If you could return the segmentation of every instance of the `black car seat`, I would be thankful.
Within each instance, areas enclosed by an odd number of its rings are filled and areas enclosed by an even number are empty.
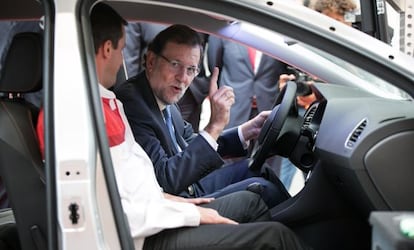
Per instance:
[[[2,176],[14,215],[21,247],[24,250],[46,250],[46,193],[44,169],[35,129],[35,125],[37,118],[38,108],[24,99],[24,94],[34,92],[42,88],[42,37],[39,33],[26,32],[15,35],[11,43],[5,59],[0,78],[0,92],[5,93],[0,99],[0,175]]]

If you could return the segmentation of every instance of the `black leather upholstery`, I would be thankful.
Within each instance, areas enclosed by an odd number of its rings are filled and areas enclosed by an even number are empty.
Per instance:
[[[42,61],[42,41],[40,33],[18,33],[13,39],[6,57],[0,80],[0,92],[6,93],[0,100],[0,174],[3,178],[14,214],[21,246],[23,250],[32,250],[46,249],[45,235],[46,231],[46,194],[43,164],[36,135],[34,122],[37,118],[38,111],[36,107],[24,100],[23,95],[41,89]]]
[[[42,60],[41,34],[30,32],[16,34],[11,43],[5,59],[0,80],[0,92],[11,93],[9,92],[19,93],[34,92],[42,88],[41,82],[42,68],[41,60]]]
[[[13,211],[9,208],[5,209],[0,209],[0,249],[3,250],[17,250],[21,249],[16,226]]]

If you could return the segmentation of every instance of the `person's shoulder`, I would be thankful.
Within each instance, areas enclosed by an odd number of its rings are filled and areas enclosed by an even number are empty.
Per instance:
[[[134,89],[133,83],[128,81],[124,81],[126,82],[118,83],[113,86],[111,90],[114,92],[117,98],[118,99],[122,102],[124,103],[125,102],[128,100],[133,100],[133,93],[137,92]]]
[[[147,97],[146,97],[151,90],[150,90],[144,74],[138,74],[138,75],[130,78],[126,81],[121,83],[116,84],[112,89],[118,99],[125,105],[129,105],[129,104],[134,106],[139,105],[144,105],[145,102],[147,102]]]
[[[141,81],[142,81],[140,78],[140,74],[136,75],[123,82],[116,83],[112,88],[112,89],[116,94],[122,92],[132,91],[134,88],[134,86],[139,86]]]
[[[121,93],[125,91],[123,90],[130,88],[130,83],[129,85],[128,81],[123,82],[117,83],[110,89],[117,95]]]

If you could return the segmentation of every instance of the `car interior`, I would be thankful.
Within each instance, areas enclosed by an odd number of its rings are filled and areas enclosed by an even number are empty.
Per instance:
[[[0,91],[6,94],[1,99],[0,117],[2,128],[0,135],[0,172],[6,188],[16,222],[20,243],[23,249],[46,249],[46,203],[45,174],[35,129],[39,108],[24,99],[24,94],[39,91],[42,86],[42,67],[43,49],[42,38],[40,34],[31,32],[26,32],[15,35],[7,52],[0,82]]]
[[[256,34],[244,24],[224,15],[211,15],[214,11],[250,20],[260,15],[256,12],[249,18],[225,2],[221,10],[215,4],[203,3],[209,11],[199,12],[183,8],[176,8],[166,5],[153,5],[145,3],[129,3],[125,1],[109,1],[110,5],[129,21],[142,21],[164,23],[184,23],[200,31],[254,46],[271,55],[305,71],[321,77],[325,83],[315,83],[311,87],[316,99],[303,116],[299,115],[296,101],[297,83],[289,82],[277,99],[274,108],[261,133],[254,151],[251,156],[251,168],[261,168],[268,155],[277,154],[288,158],[306,174],[306,184],[300,192],[271,210],[273,219],[287,225],[305,241],[315,249],[370,249],[372,242],[372,228],[369,222],[369,214],[374,211],[402,211],[414,209],[414,191],[412,164],[414,160],[414,110],[412,106],[412,72],[400,70],[406,61],[387,51],[388,55],[393,55],[397,66],[389,68],[377,58],[373,59],[370,71],[388,80],[405,91],[404,98],[383,98],[355,86],[364,81],[345,72],[341,75],[329,72],[322,66],[328,61],[310,61],[303,56],[303,61],[296,61],[302,52],[287,47],[295,46],[295,42],[278,44],[270,34]],[[39,108],[26,100],[25,95],[39,91],[42,87],[44,65],[43,50],[46,43],[38,33],[24,32],[15,36],[6,55],[0,78],[0,172],[8,194],[12,209],[0,210],[0,249],[4,245],[9,249],[40,250],[47,249],[47,228],[46,175],[35,132],[36,121]],[[326,46],[327,50],[349,59],[349,51],[330,41],[321,46],[311,30],[301,30],[294,25],[277,20],[260,18],[261,25],[270,29],[277,29],[295,39],[295,29],[308,39],[309,44],[321,47]],[[370,55],[354,53],[352,60],[361,68],[370,61]],[[40,12],[35,11],[38,18]]]

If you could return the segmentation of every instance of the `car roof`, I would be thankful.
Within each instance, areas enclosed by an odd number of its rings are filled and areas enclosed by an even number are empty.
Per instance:
[[[408,84],[414,83],[414,77],[412,73],[412,67],[406,67],[413,64],[413,59],[388,45],[362,32],[356,30],[298,4],[292,4],[291,1],[233,0],[212,1],[198,0],[188,1],[170,0],[156,1],[131,0],[129,1],[104,1],[116,9],[127,21],[145,21],[168,24],[175,23],[186,24],[199,31],[220,36],[229,39],[257,48],[270,55],[281,53],[280,47],[274,47],[275,38],[262,31],[269,30],[276,30],[290,38],[289,43],[303,42],[344,59],[358,66],[368,69],[371,73],[391,82],[395,82],[406,91],[410,91]],[[37,0],[13,0],[0,9],[0,20],[16,20],[39,19],[43,14],[41,3]],[[260,32],[251,28],[254,24],[262,27]],[[289,63],[286,58],[276,58]],[[311,69],[301,68],[310,73]],[[250,25],[239,25],[241,23]],[[60,6],[61,9],[66,6]]]
[[[40,1],[34,0],[15,0],[11,1],[7,1],[7,3],[2,3],[0,10],[0,20],[29,20],[38,19],[44,14],[43,8]]]

